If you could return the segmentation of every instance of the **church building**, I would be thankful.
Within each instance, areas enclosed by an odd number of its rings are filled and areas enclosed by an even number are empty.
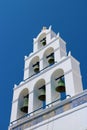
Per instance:
[[[79,61],[72,56],[70,51],[67,54],[66,47],[66,42],[60,37],[59,33],[57,34],[52,30],[51,25],[49,28],[43,27],[43,28],[36,38],[33,39],[33,52],[28,55],[30,56],[25,56],[24,61],[24,76],[23,81],[21,81],[19,85],[14,85],[13,94],[12,108],[11,113],[11,117],[9,126],[8,130],[62,130],[87,130],[87,90],[83,90],[82,79],[80,69],[80,65]]]

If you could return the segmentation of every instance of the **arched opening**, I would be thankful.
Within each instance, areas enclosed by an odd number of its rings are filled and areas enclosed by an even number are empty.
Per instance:
[[[51,77],[51,89],[52,101],[54,101],[58,99],[60,102],[60,100],[64,100],[66,97],[66,92],[65,85],[64,72],[62,69],[56,69],[58,70],[54,71]]]
[[[51,47],[49,48],[44,52],[43,59],[43,64],[44,68],[45,68],[53,64],[54,64],[55,60],[54,55],[54,49]]]
[[[38,42],[38,49],[39,49],[46,45],[46,34],[44,33],[39,37]]]
[[[46,103],[46,91],[45,80],[44,79],[40,79],[39,82],[38,80],[34,87],[34,101],[32,102],[34,102],[33,106],[34,106],[33,110],[37,110],[38,108],[45,109]]]
[[[27,88],[26,88],[23,90],[22,91],[19,96],[18,103],[18,108],[17,115],[17,119],[23,116],[28,113],[28,109],[29,105],[28,107],[29,99],[29,93]]]
[[[38,73],[40,69],[39,64],[39,57],[37,56],[33,58],[30,63],[29,68],[29,77],[33,75]]]

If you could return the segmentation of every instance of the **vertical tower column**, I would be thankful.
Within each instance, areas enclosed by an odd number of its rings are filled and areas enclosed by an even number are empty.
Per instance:
[[[18,100],[16,100],[12,102],[12,106],[11,115],[10,123],[11,122],[17,119],[17,110],[18,104]]]
[[[80,77],[76,76],[72,70],[70,73],[69,71],[69,73],[65,75],[65,79],[66,89],[66,95],[69,95],[71,97],[83,91],[82,89],[82,85]]]
[[[66,95],[69,95],[71,97],[75,95],[74,84],[73,80],[73,76],[72,71],[68,73],[65,75],[65,83],[66,91]]]
[[[43,59],[41,59],[40,62],[40,72],[43,68]]]
[[[56,51],[55,49],[54,55],[55,57],[55,61],[58,62],[60,61],[61,57],[59,47]]]
[[[27,58],[27,56],[25,56],[25,60],[24,58],[25,62],[24,67],[24,78],[22,79],[26,80],[29,76],[29,66]]]
[[[38,49],[38,45],[37,47],[38,42],[36,38],[34,38],[33,41],[33,52],[36,52]]]
[[[51,87],[50,76],[47,75],[46,82],[46,105],[50,103],[51,103]]]
[[[29,104],[28,102],[29,106],[28,109],[28,113],[29,113],[33,112],[33,104],[34,106],[33,101],[33,89],[31,89],[29,95]]]
[[[43,68],[43,56],[41,52],[40,59],[40,72]]]
[[[51,102],[51,84],[49,82],[46,86],[46,104],[52,103]]]

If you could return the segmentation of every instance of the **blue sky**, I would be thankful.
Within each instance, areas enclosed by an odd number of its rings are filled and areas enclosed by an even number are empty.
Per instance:
[[[82,76],[83,84],[84,89],[87,89],[87,36],[87,0],[0,0],[0,93],[1,91],[0,98],[1,101],[0,106],[0,130],[7,130],[8,128],[10,117],[11,108],[12,96],[13,88],[14,84],[19,84],[21,80],[22,81],[23,77],[24,61],[24,56],[29,54],[32,50],[33,46],[33,38],[36,37],[41,30],[43,26],[47,26],[48,28],[51,24],[53,29],[56,33],[60,32],[60,36],[67,42],[67,53],[70,49],[71,51],[73,56],[80,61],[81,72]]]

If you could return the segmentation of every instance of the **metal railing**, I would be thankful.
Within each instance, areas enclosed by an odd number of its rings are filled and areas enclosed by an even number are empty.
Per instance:
[[[43,107],[41,107],[29,113],[24,115],[24,116],[21,117],[16,120],[13,121],[9,124],[13,124],[18,121],[26,117],[28,117],[35,113],[36,112],[38,112],[40,110],[44,110]],[[44,108],[51,107],[49,106],[56,102],[61,100],[59,99],[56,100],[44,106],[46,107]]]
[[[39,73],[36,73],[32,75],[24,80],[25,81],[38,74],[47,68],[54,65],[56,62],[57,64],[56,60],[53,64],[50,64],[41,70],[37,72]]]
[[[39,108],[36,110],[16,120],[12,122],[11,121],[11,125],[10,130],[21,130],[19,129],[24,130],[26,128],[30,127],[39,123],[50,118],[60,114],[66,111],[74,108],[78,106],[87,102],[87,93],[85,94],[80,96],[72,99],[72,98],[67,99],[61,102],[58,101],[60,101],[59,99],[52,102],[46,105],[46,109],[43,109],[43,107]],[[42,110],[42,113],[41,111],[39,110]],[[40,111],[40,114],[39,112]]]

